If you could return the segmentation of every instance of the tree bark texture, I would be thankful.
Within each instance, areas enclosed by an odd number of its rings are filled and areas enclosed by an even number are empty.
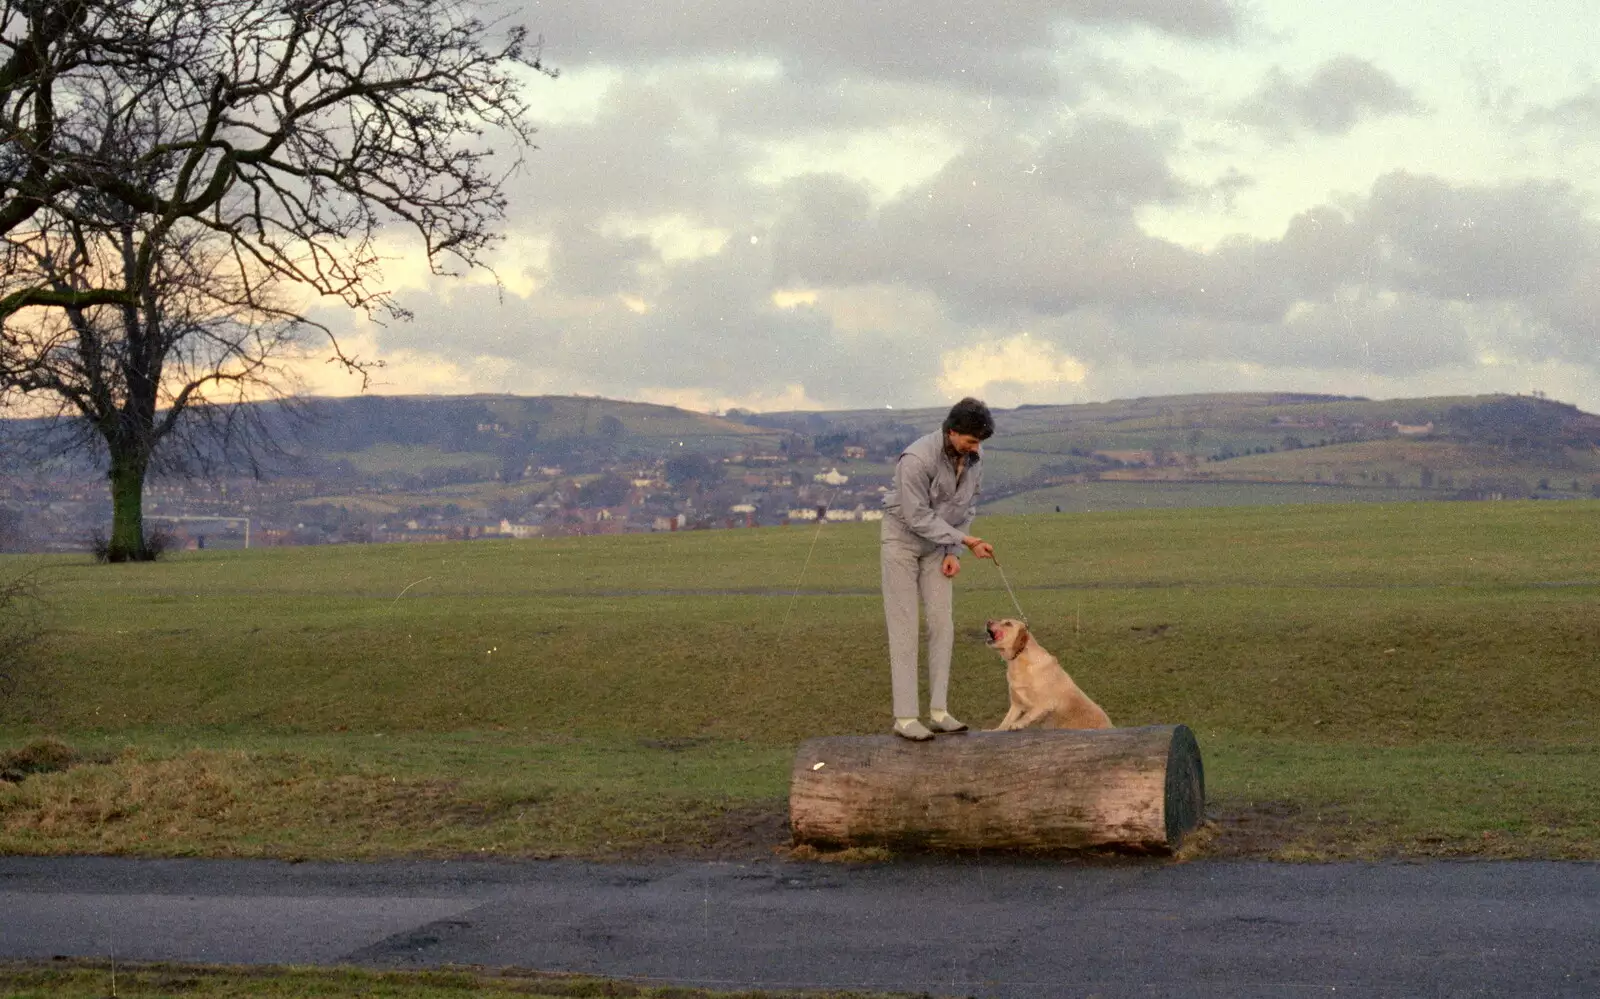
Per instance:
[[[968,850],[1055,850],[1103,847],[1164,853],[1174,851],[1204,817],[1204,775],[1198,743],[1188,726],[1170,725],[1098,730],[1031,730],[943,736],[917,744],[893,735],[816,738],[800,745],[792,772],[790,806],[794,842],[822,847],[880,846],[903,849]]]
[[[107,561],[118,562],[147,560],[149,556],[142,514],[142,493],[148,463],[139,456],[114,454],[109,473],[113,518]]]

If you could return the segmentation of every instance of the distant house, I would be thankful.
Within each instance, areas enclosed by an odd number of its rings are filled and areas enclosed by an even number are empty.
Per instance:
[[[744,485],[748,487],[776,488],[789,486],[793,484],[793,475],[789,472],[770,470],[747,471],[739,481]]]
[[[867,451],[864,446],[850,445],[843,448],[844,458],[858,460],[864,460],[867,456]]]
[[[813,481],[820,482],[832,486],[837,486],[845,484],[849,481],[849,476],[841,473],[836,468],[831,468],[826,472],[813,475]]]
[[[817,519],[818,515],[818,510],[814,507],[790,509],[787,513],[788,518],[793,521],[813,521]]]
[[[502,519],[499,526],[499,535],[515,538],[525,538],[538,536],[541,532],[541,525],[533,524],[512,523],[506,519]]]
[[[1426,436],[1432,433],[1434,429],[1434,423],[1430,421],[1421,425],[1405,425],[1396,421],[1391,423],[1391,427],[1401,436]]]

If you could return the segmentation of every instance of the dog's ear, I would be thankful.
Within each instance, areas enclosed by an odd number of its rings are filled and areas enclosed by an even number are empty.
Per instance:
[[[1026,624],[1018,622],[1017,630],[1017,634],[1014,646],[1014,654],[1020,654],[1028,645],[1031,637]]]

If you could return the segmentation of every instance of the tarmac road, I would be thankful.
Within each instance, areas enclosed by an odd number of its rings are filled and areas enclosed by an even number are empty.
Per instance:
[[[855,866],[776,862],[606,865],[565,862],[414,862],[347,864],[88,858],[0,858],[0,958],[96,957],[212,963],[358,964],[385,968],[465,964],[579,972],[727,988],[854,988],[997,997],[1600,996],[1600,865],[1535,862],[1299,865],[1223,862],[1093,865],[952,860]]]

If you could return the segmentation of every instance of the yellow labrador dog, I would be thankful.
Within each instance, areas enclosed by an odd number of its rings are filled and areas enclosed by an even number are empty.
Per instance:
[[[1058,660],[1034,640],[1023,622],[1013,619],[1000,619],[987,622],[988,645],[996,650],[1007,663],[1007,678],[1010,694],[1010,709],[995,731],[1011,731],[1037,724],[1047,728],[1094,729],[1114,727],[1106,713],[1079,688],[1063,669]]]

